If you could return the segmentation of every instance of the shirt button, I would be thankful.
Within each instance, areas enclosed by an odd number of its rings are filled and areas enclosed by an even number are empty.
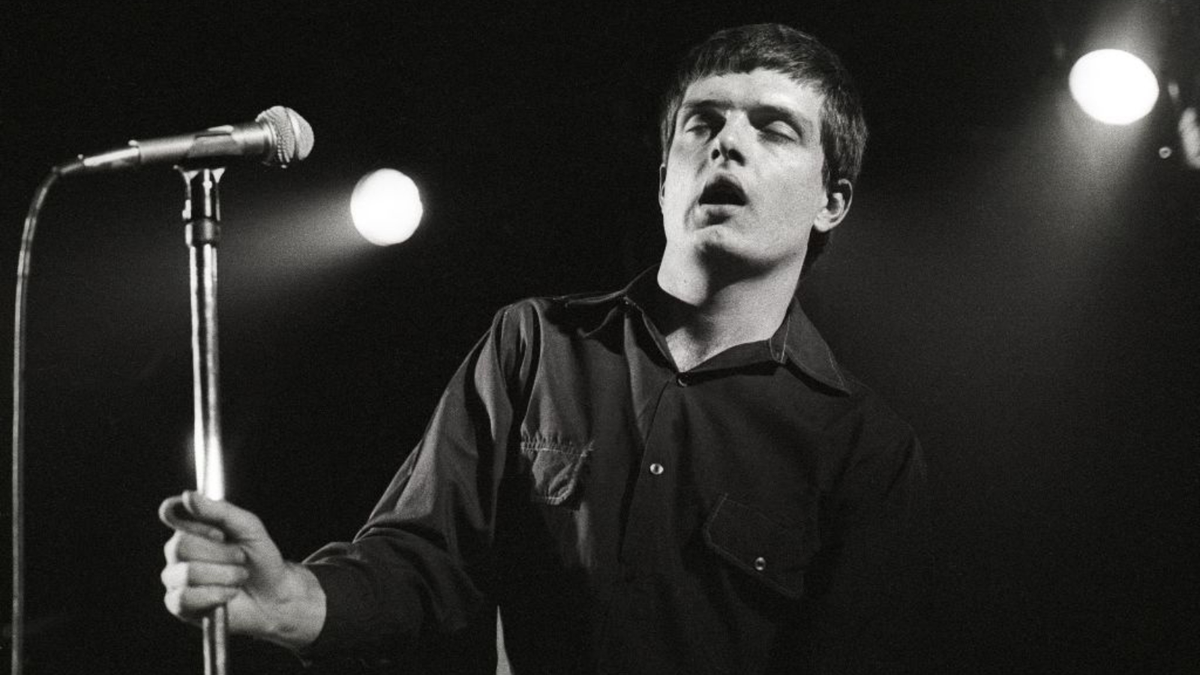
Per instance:
[[[755,569],[759,572],[763,572],[766,567],[766,562],[765,558],[760,556],[755,559],[753,564]]]
[[[684,374],[679,374],[676,378],[677,385],[681,387],[687,387],[690,383],[690,379]]]
[[[657,463],[652,463],[649,467],[650,473],[657,476],[663,474],[664,468],[661,464]]]

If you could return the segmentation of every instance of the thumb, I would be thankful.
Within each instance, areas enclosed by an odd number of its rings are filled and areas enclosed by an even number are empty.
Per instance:
[[[226,501],[211,499],[195,491],[185,491],[181,496],[173,515],[179,515],[182,510],[190,520],[215,527],[224,533],[227,540],[231,542],[256,540],[266,538],[265,528],[257,516]]]

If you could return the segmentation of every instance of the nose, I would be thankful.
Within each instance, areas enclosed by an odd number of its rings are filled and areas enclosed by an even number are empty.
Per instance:
[[[730,161],[744,164],[745,158],[742,147],[743,143],[741,136],[743,124],[736,119],[729,119],[713,138],[713,145],[710,156],[712,162]]]

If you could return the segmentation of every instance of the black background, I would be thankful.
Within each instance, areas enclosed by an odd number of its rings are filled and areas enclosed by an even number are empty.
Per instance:
[[[21,221],[35,186],[54,162],[145,138],[247,120],[273,104],[295,107],[316,129],[316,148],[307,163],[282,171],[242,163],[224,175],[221,311],[223,409],[230,499],[258,512],[291,558],[353,533],[421,431],[442,387],[498,307],[522,296],[617,288],[661,251],[656,195],[658,93],[684,48],[723,26],[771,19],[811,30],[843,55],[863,90],[873,135],[852,211],[801,297],[846,367],[877,389],[919,431],[932,478],[934,561],[929,640],[912,646],[931,673],[1180,673],[1200,670],[1197,577],[1200,266],[1200,178],[1158,152],[1173,143],[1171,102],[1164,96],[1151,116],[1131,127],[1107,128],[1085,119],[1065,93],[1068,66],[1089,44],[1126,39],[1164,73],[1200,70],[1187,45],[1200,40],[1188,2],[977,1],[686,3],[219,2],[7,3],[0,29],[0,171],[3,256],[13,279]],[[201,672],[199,632],[172,619],[161,606],[158,576],[166,533],[154,516],[159,500],[194,484],[187,447],[192,417],[186,246],[180,221],[183,182],[167,168],[61,181],[43,212],[31,285],[28,369],[29,673]],[[427,215],[417,235],[403,245],[379,250],[355,239],[346,213],[350,191],[363,173],[386,165],[406,171],[422,188]],[[298,661],[273,647],[238,638],[231,648],[234,672],[298,672]],[[2,302],[11,317],[11,280]]]

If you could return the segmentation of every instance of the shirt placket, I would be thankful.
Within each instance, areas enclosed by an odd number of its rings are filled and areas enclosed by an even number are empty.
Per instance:
[[[653,412],[649,416],[644,448],[636,471],[621,544],[620,561],[627,580],[642,576],[653,570],[661,569],[674,536],[668,529],[671,518],[671,496],[675,489],[675,465],[679,450],[671,440],[673,421],[677,416],[670,413],[681,403],[678,399],[686,385],[682,385],[673,377],[662,379]]]

